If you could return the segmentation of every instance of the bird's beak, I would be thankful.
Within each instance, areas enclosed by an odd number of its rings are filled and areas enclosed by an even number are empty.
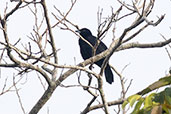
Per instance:
[[[75,32],[80,33],[81,31],[80,30],[76,30]]]

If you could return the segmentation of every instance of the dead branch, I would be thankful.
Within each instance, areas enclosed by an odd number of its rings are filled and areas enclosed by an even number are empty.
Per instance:
[[[94,97],[88,102],[88,104],[81,114],[85,114],[91,111],[100,108],[104,108],[105,113],[109,114],[108,107],[114,105],[122,104],[125,99],[126,94],[130,86],[132,81],[131,80],[127,88],[124,87],[124,79],[122,75],[114,69],[116,73],[120,76],[121,86],[122,86],[121,99],[116,101],[108,102],[106,100],[103,85],[102,75],[106,65],[113,53],[119,51],[134,48],[151,48],[162,47],[168,45],[171,41],[171,37],[167,40],[149,44],[147,43],[144,44],[136,42],[128,43],[127,42],[132,40],[150,25],[157,26],[164,18],[164,14],[154,22],[153,20],[148,20],[148,15],[151,13],[154,6],[154,0],[150,0],[148,4],[146,0],[144,0],[141,5],[139,1],[133,1],[131,5],[125,3],[120,0],[117,0],[121,5],[115,13],[112,8],[111,16],[102,21],[102,12],[97,12],[99,13],[98,22],[98,32],[97,37],[98,39],[104,37],[112,26],[122,19],[132,15],[133,14],[137,14],[137,19],[133,20],[132,24],[125,28],[118,39],[113,40],[109,48],[105,51],[86,60],[85,61],[73,66],[71,65],[59,65],[58,60],[57,51],[53,34],[52,29],[57,26],[63,30],[67,30],[73,33],[78,36],[78,35],[71,27],[79,29],[78,25],[77,25],[72,22],[67,18],[76,3],[77,0],[71,0],[71,6],[65,14],[60,10],[54,6],[59,16],[56,16],[52,11],[52,15],[53,15],[57,21],[52,27],[51,22],[48,13],[48,9],[45,0],[41,0],[40,2],[36,2],[35,0],[28,2],[24,0],[19,0],[16,6],[7,14],[7,7],[5,10],[4,18],[0,17],[1,28],[5,41],[0,43],[3,47],[3,50],[1,54],[0,62],[3,58],[4,53],[7,53],[8,58],[11,59],[9,63],[5,61],[0,63],[0,67],[11,68],[19,68],[23,70],[18,74],[20,75],[26,73],[31,70],[33,70],[37,72],[43,76],[48,84],[47,90],[40,79],[40,81],[44,88],[45,92],[39,100],[34,106],[28,114],[35,114],[39,112],[39,111],[50,98],[55,90],[58,86],[62,86],[62,82],[72,74],[79,70],[84,71],[98,79],[98,88],[90,86],[90,83],[86,86],[79,83],[79,87],[86,88],[86,91]],[[30,7],[30,10],[33,14],[35,18],[35,27],[32,34],[28,38],[38,46],[40,52],[33,52],[32,47],[30,43],[28,43],[28,47],[23,45],[24,50],[17,48],[16,44],[21,40],[19,40],[13,45],[10,43],[7,32],[7,21],[11,15],[19,9],[30,5],[28,4],[33,4],[35,9],[34,12]],[[103,58],[106,58],[102,66],[100,73],[98,74],[84,67],[97,61]],[[36,24],[38,23],[37,8],[37,4],[41,5],[43,9],[43,18],[40,25]],[[20,105],[24,113],[25,113],[18,90],[15,83],[13,86],[16,90]],[[102,104],[91,106],[97,98],[99,93],[102,100]],[[61,73],[60,77],[56,78],[58,68],[65,69],[70,69],[63,73]],[[52,51],[49,55],[46,53],[45,48],[48,43],[50,44]],[[43,24],[44,19],[46,26],[45,31],[42,33],[39,31]],[[128,13],[120,17],[119,15],[123,11],[123,7],[127,9]],[[138,27],[143,24],[144,21],[145,25],[131,34],[130,33]],[[42,42],[42,38],[46,37],[45,42],[45,46],[43,49]],[[90,89],[94,89],[98,91],[98,94],[92,92]],[[5,91],[6,86],[5,84],[2,93],[6,92],[8,89]],[[11,53],[16,52],[17,57]],[[77,87],[77,85],[70,85],[73,87]],[[24,2],[25,6],[21,6]],[[49,68],[53,66],[53,70]],[[43,64],[42,67],[38,64]],[[113,32],[114,34],[115,29],[114,27]],[[10,0],[13,1],[18,1],[16,0]],[[95,48],[92,46],[93,49],[97,49]],[[82,39],[85,39],[80,36]],[[53,59],[53,62],[50,60]]]
[[[23,106],[23,104],[21,98],[19,94],[19,90],[17,88],[15,80],[15,77],[13,77],[13,83],[15,90],[17,96],[19,101],[20,106],[24,114],[26,114],[25,110]]]
[[[57,63],[58,63],[58,60],[56,50],[57,50],[55,44],[54,38],[52,32],[52,30],[49,18],[48,15],[48,14],[47,10],[48,12],[45,0],[42,0],[41,3],[41,4],[43,8],[46,22],[48,31],[49,31],[50,42],[53,52],[54,58],[54,62]],[[58,69],[53,69],[56,70]]]
[[[171,38],[165,41],[161,41],[156,43],[148,43],[150,44],[147,43],[143,44],[136,42],[126,44],[119,47],[116,51],[119,51],[127,49],[136,48],[153,48],[162,47],[168,45],[170,42],[171,44]]]
[[[84,113],[83,112],[80,114],[87,114],[89,112],[93,110],[100,109],[98,108],[103,108],[104,106],[104,104],[97,104],[99,105],[95,105],[90,107],[86,110],[84,110]],[[108,107],[109,106],[121,104],[125,101],[121,99],[122,100],[117,100],[109,102],[107,102]]]

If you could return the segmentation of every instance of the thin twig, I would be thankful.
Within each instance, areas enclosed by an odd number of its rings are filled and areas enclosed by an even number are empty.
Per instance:
[[[26,114],[25,110],[23,106],[21,98],[19,94],[19,90],[17,89],[15,81],[15,77],[13,77],[13,83],[16,93],[17,96],[19,101],[20,106],[24,114]]]

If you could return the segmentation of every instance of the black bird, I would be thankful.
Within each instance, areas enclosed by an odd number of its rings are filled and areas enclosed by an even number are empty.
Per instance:
[[[80,51],[83,58],[85,60],[93,56],[93,50],[91,46],[83,40],[80,37],[79,40]],[[82,29],[75,31],[77,32],[85,39],[94,47],[95,46],[97,42],[97,38],[94,36],[92,34],[90,30],[86,28],[82,28]],[[107,64],[105,69],[104,71],[106,80],[109,84],[113,84],[111,83],[114,81],[113,76],[113,74],[109,65],[110,64]],[[101,40],[96,50],[95,55],[96,55],[106,50],[107,48],[107,47]],[[98,61],[94,63],[99,66],[100,67],[101,67],[105,58],[103,58]]]

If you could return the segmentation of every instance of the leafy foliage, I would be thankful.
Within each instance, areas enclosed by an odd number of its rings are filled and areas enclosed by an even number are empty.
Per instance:
[[[163,91],[159,93],[152,93],[145,97],[143,97],[140,95],[136,94],[129,97],[128,98],[124,103],[123,102],[122,108],[126,108],[125,107],[128,103],[131,107],[135,107],[134,108],[131,114],[171,114],[171,87],[169,87],[167,88]]]

